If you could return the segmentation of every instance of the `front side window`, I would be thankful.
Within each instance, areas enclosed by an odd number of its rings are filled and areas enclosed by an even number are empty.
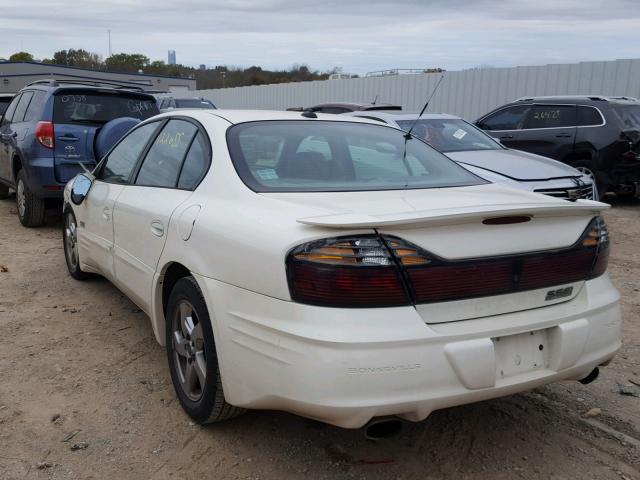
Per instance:
[[[442,152],[471,151],[482,150],[495,150],[503,148],[500,144],[477,128],[460,119],[418,119],[415,124],[411,133],[436,149]],[[414,123],[414,120],[404,120],[396,122],[405,131],[409,130]]]
[[[572,105],[534,105],[532,109],[529,113],[525,122],[524,129],[551,128],[555,128],[572,127],[576,125],[576,108]]]
[[[187,151],[197,131],[197,127],[192,123],[182,120],[175,119],[169,121],[155,139],[142,164],[136,180],[136,185],[172,188],[176,187],[181,167]]]
[[[145,120],[159,113],[159,109],[154,99],[132,93],[114,92],[95,92],[84,90],[64,90],[57,93],[54,100],[53,121],[59,124],[76,124],[99,125],[104,124],[116,118],[125,117],[132,117],[141,120]]]
[[[519,105],[502,109],[484,118],[479,124],[480,128],[487,130],[516,130],[521,129],[526,115],[530,108],[528,105]]]
[[[107,158],[103,169],[99,177],[106,182],[123,184],[128,183],[131,173],[140,155],[158,126],[158,122],[147,123],[129,133],[111,152]]]
[[[1,97],[0,95],[0,116],[2,116],[6,111],[12,99],[12,97]]]
[[[473,185],[481,184],[485,182],[416,138],[405,139],[404,132],[394,128],[369,124],[323,121],[266,121],[238,124],[229,129],[227,139],[231,157],[238,173],[247,186],[257,192],[350,191],[364,191],[410,189]]]
[[[18,104],[20,100],[21,95],[16,95],[11,102],[7,108],[3,117],[0,126],[3,126],[7,124],[12,122],[15,111]]]

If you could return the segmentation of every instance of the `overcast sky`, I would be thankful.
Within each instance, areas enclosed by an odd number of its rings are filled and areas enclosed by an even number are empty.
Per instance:
[[[51,57],[57,49],[82,48],[108,56],[107,29],[111,29],[113,52],[142,53],[154,60],[167,60],[167,49],[175,49],[178,63],[189,65],[257,65],[267,68],[286,68],[295,63],[304,63],[315,69],[326,70],[338,65],[346,72],[362,74],[369,71],[393,68],[441,67],[456,70],[484,65],[499,66],[527,65],[640,57],[640,10],[638,0],[491,0],[156,0],[152,1],[118,0],[0,0],[0,58],[22,49],[31,52],[37,58]]]

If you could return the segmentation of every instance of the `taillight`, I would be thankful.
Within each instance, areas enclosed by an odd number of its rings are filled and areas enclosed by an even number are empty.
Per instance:
[[[287,259],[287,269],[291,294],[294,301],[316,305],[338,307],[375,307],[409,305],[410,301],[393,257],[378,236],[360,236],[328,239],[304,244],[291,251]]]
[[[335,238],[306,243],[292,250],[287,257],[287,272],[292,299],[301,303],[337,307],[379,307],[438,302],[497,295],[549,287],[598,277],[606,271],[609,251],[609,239],[606,225],[602,217],[595,217],[575,244],[568,248],[541,252],[475,259],[459,260],[443,259],[399,238],[373,235]]]
[[[39,143],[43,146],[47,148],[54,149],[54,126],[52,122],[46,121],[41,121],[37,123],[35,130],[35,136]]]

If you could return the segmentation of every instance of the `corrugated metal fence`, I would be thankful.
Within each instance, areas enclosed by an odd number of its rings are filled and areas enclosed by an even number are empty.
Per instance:
[[[523,96],[540,95],[593,94],[640,97],[640,59],[621,60],[504,68],[490,68],[447,72],[439,90],[434,97],[427,111],[450,113],[472,120],[498,106]],[[289,107],[311,106],[318,103],[335,101],[372,102],[376,97],[378,102],[399,104],[407,111],[419,111],[442,74],[404,75],[254,86],[196,91],[200,95],[209,99],[221,108],[285,109]]]

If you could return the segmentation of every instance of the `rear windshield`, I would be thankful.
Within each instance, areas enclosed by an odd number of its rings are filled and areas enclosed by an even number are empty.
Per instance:
[[[54,123],[69,124],[73,123],[88,124],[103,124],[120,117],[131,117],[144,120],[159,113],[155,100],[133,95],[118,93],[75,91],[63,91],[55,95],[53,118]]]
[[[412,130],[412,134],[442,152],[470,151],[483,150],[494,150],[503,148],[500,144],[481,131],[462,120],[458,119],[420,119],[416,123]],[[414,120],[404,120],[396,122],[404,130],[408,130],[414,122]]]
[[[316,121],[267,121],[239,124],[229,129],[227,139],[232,160],[242,180],[252,189],[259,192],[356,191],[415,189],[456,186],[477,185],[485,182],[421,141],[415,138],[405,139],[405,133],[392,127],[346,122]]]
[[[0,97],[0,117],[5,112],[7,108],[13,97]]]
[[[621,105],[613,107],[613,109],[620,119],[622,123],[624,129],[636,129],[640,128],[640,105]]]
[[[210,101],[198,99],[176,99],[175,102],[177,108],[187,108],[208,109],[215,109],[215,107]]]

